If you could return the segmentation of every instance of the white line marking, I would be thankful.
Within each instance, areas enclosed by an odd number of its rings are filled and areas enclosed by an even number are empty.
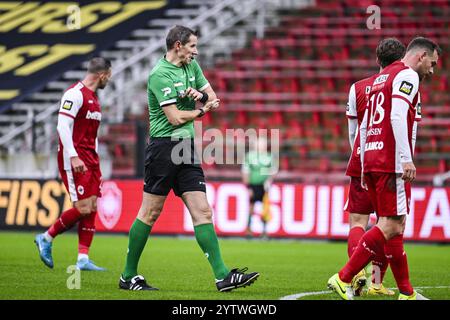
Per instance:
[[[300,293],[284,296],[279,299],[280,300],[295,300],[308,296],[327,294],[329,294],[333,292],[329,290],[325,291],[321,291],[311,292]],[[424,286],[420,287],[413,287],[416,289],[449,289],[450,287],[450,286]],[[397,290],[397,288],[388,288],[393,290]]]

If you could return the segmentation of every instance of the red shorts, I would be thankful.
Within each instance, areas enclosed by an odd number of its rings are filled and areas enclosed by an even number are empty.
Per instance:
[[[384,217],[397,216],[409,214],[410,201],[411,197],[411,184],[401,179],[401,174],[391,173],[370,172],[365,174],[365,180],[368,186],[369,194],[378,216]]]
[[[72,202],[82,200],[94,196],[101,197],[101,187],[102,177],[101,172],[99,167],[93,168],[88,168],[87,172],[81,173],[76,173],[71,170],[64,170],[63,166],[59,166],[60,175],[69,194]]]
[[[361,177],[351,177],[351,180],[349,190],[348,199],[345,205],[344,210],[350,213],[353,213],[369,215],[375,211],[373,206],[368,192],[362,188],[361,183]]]

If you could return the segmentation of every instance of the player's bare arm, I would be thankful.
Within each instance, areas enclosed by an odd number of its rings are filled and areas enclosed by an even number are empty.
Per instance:
[[[215,92],[211,86],[211,85],[208,86],[202,91],[208,95],[208,101],[210,101],[214,100],[218,98]]]
[[[191,97],[194,101],[198,101],[202,102],[202,100],[206,103],[214,100],[218,98],[216,94],[210,85],[208,85],[203,91],[199,91],[191,87],[189,87],[186,91],[186,96]],[[206,94],[206,100],[203,99]]]
[[[181,125],[187,122],[191,121],[204,114],[208,112],[212,109],[218,108],[220,101],[219,99],[215,99],[215,100],[207,102],[204,106],[198,109],[190,111],[179,110],[175,104],[168,105],[163,107],[163,110],[169,122],[170,123],[175,126]]]
[[[190,87],[186,89],[185,95],[190,98],[191,98],[195,101],[199,101],[203,98],[204,94],[201,92],[191,87]]]

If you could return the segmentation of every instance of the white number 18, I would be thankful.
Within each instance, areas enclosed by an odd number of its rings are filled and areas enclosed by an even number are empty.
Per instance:
[[[382,122],[384,118],[385,114],[385,110],[382,106],[385,100],[383,92],[379,92],[378,94],[372,95],[369,102],[367,103],[370,103],[370,116],[369,127],[370,127],[374,124],[378,124]]]

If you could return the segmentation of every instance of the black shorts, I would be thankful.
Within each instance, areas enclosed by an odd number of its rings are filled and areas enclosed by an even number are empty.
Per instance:
[[[258,201],[263,201],[264,193],[265,195],[264,185],[262,184],[251,184],[247,186],[253,191],[253,194],[251,198],[250,196],[250,203],[254,203]]]
[[[187,139],[172,141],[171,138],[151,138],[146,150],[144,181],[144,192],[157,195],[167,196],[172,188],[176,196],[181,196],[184,192],[193,191],[199,191],[206,192],[206,188],[204,174],[194,149],[194,143],[193,139]],[[172,158],[172,149],[174,155]]]

